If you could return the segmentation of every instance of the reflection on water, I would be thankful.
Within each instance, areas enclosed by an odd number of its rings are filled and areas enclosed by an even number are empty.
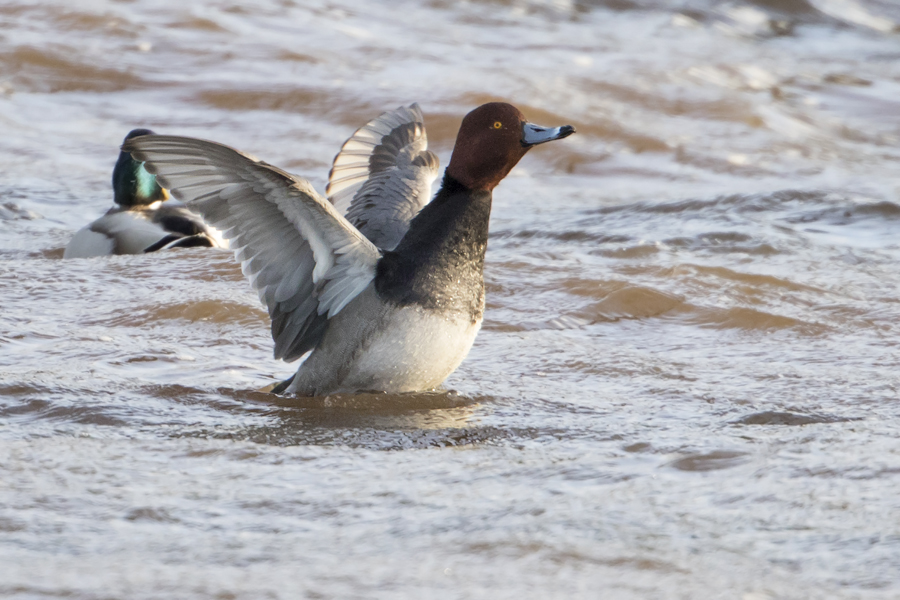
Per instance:
[[[504,435],[494,427],[481,427],[473,416],[487,398],[474,399],[452,392],[430,392],[395,394],[374,393],[342,394],[320,397],[278,396],[263,392],[251,392],[219,389],[218,393],[238,400],[273,409],[268,414],[276,417],[274,424],[231,430],[199,430],[185,433],[204,437],[248,440],[258,443],[284,445],[307,444],[335,444],[382,450],[456,446],[488,442]]]
[[[577,598],[894,598],[900,595],[900,528],[897,524],[900,243],[900,65],[896,43],[900,4],[889,0],[709,0],[396,2],[109,2],[86,5],[16,2],[0,6],[0,452],[0,594],[10,598],[572,597]],[[72,234],[112,205],[109,180],[123,134],[136,127],[221,141],[307,177],[321,192],[334,154],[356,128],[384,110],[419,101],[432,147],[446,166],[462,115],[492,99],[513,102],[537,123],[574,123],[580,134],[545,152],[529,154],[495,193],[486,270],[486,323],[469,357],[446,384],[449,391],[396,396],[372,394],[307,399],[275,396],[259,391],[289,376],[297,366],[273,361],[268,317],[229,253],[197,249],[95,260],[59,260]]]

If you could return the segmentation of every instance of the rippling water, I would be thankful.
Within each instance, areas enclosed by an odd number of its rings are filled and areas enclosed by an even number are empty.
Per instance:
[[[900,594],[900,344],[900,202],[900,6],[891,0],[672,0],[193,3],[97,0],[89,3],[17,2],[0,4],[0,596],[7,598],[737,598],[897,598]],[[257,391],[295,370],[272,359],[267,316],[228,253],[193,249],[150,255],[62,261],[62,249],[75,231],[111,206],[110,175],[122,136],[135,127],[216,139],[307,177],[323,190],[331,158],[355,128],[385,110],[417,100],[424,109],[431,145],[446,166],[461,116],[485,100],[516,103],[535,123],[576,125],[579,135],[531,152],[496,192],[487,265],[488,311],[474,350],[441,392],[394,397],[279,398]]]

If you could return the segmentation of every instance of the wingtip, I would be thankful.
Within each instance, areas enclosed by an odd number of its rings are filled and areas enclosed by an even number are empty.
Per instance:
[[[120,146],[120,150],[129,154],[135,159],[140,161],[145,162],[145,167],[150,172],[154,174],[154,171],[150,170],[146,164],[147,157],[141,150],[140,143],[148,138],[157,137],[159,136],[153,132],[148,134],[126,138]]]
[[[418,102],[412,102],[407,108],[414,113],[418,121],[422,122],[424,120],[424,116],[421,108]]]

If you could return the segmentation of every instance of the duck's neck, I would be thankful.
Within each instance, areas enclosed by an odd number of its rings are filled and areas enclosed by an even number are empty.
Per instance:
[[[127,153],[121,152],[113,172],[112,181],[115,203],[124,208],[147,208],[154,203],[168,198],[168,194],[158,183],[155,176],[151,174],[144,168],[143,163],[135,160]]]
[[[394,250],[386,252],[379,262],[375,288],[383,299],[401,305],[419,305],[427,309],[468,314],[475,321],[481,319],[484,298],[483,269],[488,233],[492,197],[491,192],[470,190],[446,174],[441,188],[435,197],[411,222],[408,232]]]

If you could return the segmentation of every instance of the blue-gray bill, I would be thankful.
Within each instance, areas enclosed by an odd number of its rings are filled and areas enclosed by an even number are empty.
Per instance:
[[[541,127],[532,123],[525,122],[523,126],[522,146],[528,147],[567,137],[575,133],[575,126],[568,125],[552,128]]]

